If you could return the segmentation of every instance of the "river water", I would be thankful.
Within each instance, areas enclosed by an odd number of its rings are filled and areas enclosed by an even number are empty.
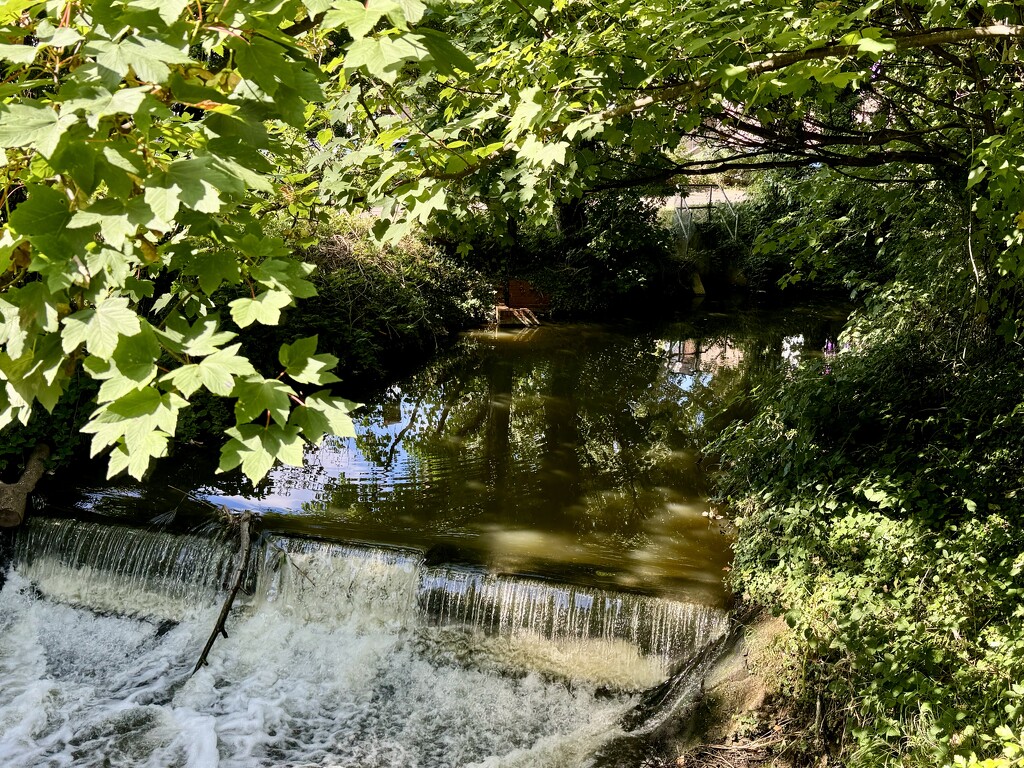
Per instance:
[[[231,475],[215,475],[210,457],[190,449],[163,463],[147,483],[100,483],[90,474],[42,487],[31,523],[7,542],[8,571],[0,596],[0,764],[11,766],[585,766],[622,730],[641,695],[727,630],[729,531],[707,499],[707,479],[699,451],[729,417],[742,414],[742,395],[759,379],[820,351],[843,317],[818,310],[692,312],[685,321],[655,327],[579,325],[473,332],[432,364],[372,397],[357,417],[357,436],[309,448],[306,468],[278,468],[255,490]],[[217,518],[244,508],[261,513],[246,584],[205,667],[190,675],[223,601],[238,546]]]

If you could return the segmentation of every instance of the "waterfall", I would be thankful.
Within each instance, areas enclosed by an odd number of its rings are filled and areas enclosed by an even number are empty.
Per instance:
[[[233,562],[234,544],[219,538],[38,517],[16,536],[10,570],[0,595],[0,750],[5,765],[278,766],[579,766],[620,729],[620,719],[634,703],[634,692],[665,682],[675,662],[725,632],[725,617],[720,610],[645,596],[425,564],[421,553],[264,535],[254,545],[254,571],[226,626],[230,637],[218,639],[207,666],[192,678],[188,674],[215,618]]]

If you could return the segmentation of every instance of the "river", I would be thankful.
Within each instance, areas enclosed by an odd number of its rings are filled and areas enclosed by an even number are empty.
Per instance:
[[[145,483],[97,481],[88,467],[42,485],[29,524],[5,541],[7,572],[0,598],[0,759],[6,766],[421,766],[585,766],[622,733],[639,698],[727,630],[730,531],[708,499],[708,476],[700,450],[730,416],[740,415],[749,386],[819,352],[841,323],[843,314],[816,309],[746,310],[696,310],[678,322],[659,325],[550,325],[534,329],[473,331],[429,365],[370,398],[358,414],[356,438],[331,438],[307,452],[305,468],[278,467],[254,490],[234,475],[216,475],[210,455],[184,447]],[[261,514],[244,589],[205,667],[190,675],[219,610],[238,546],[218,517],[246,508]]]

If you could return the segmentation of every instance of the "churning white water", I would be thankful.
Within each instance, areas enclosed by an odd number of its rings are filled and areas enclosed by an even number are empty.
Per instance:
[[[620,732],[618,719],[632,705],[633,693],[664,680],[673,662],[724,632],[722,612],[685,603],[425,566],[416,554],[283,539],[260,542],[254,550],[254,573],[209,658],[209,665],[189,676],[216,618],[232,562],[232,546],[211,539],[68,521],[36,519],[18,540],[15,557],[0,595],[0,764],[7,766],[210,766],[301,766],[433,768],[443,766],[582,766],[602,744]]]

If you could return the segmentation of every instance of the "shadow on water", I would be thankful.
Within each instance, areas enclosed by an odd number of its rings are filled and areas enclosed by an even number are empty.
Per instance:
[[[414,548],[432,562],[477,565],[494,571],[688,599],[723,606],[728,598],[721,579],[730,559],[729,537],[709,506],[700,449],[722,426],[723,415],[741,411],[751,385],[806,356],[817,354],[838,329],[843,314],[820,309],[746,310],[709,308],[679,322],[658,325],[555,325],[519,330],[480,331],[465,335],[455,349],[370,399],[357,416],[355,439],[327,438],[319,448],[308,448],[304,468],[278,467],[253,491],[238,474],[215,475],[209,454],[186,451],[162,464],[148,483],[97,483],[90,477],[42,490],[50,514],[89,515],[148,523],[155,519],[204,517],[203,503],[262,510],[265,528],[290,535]]]

